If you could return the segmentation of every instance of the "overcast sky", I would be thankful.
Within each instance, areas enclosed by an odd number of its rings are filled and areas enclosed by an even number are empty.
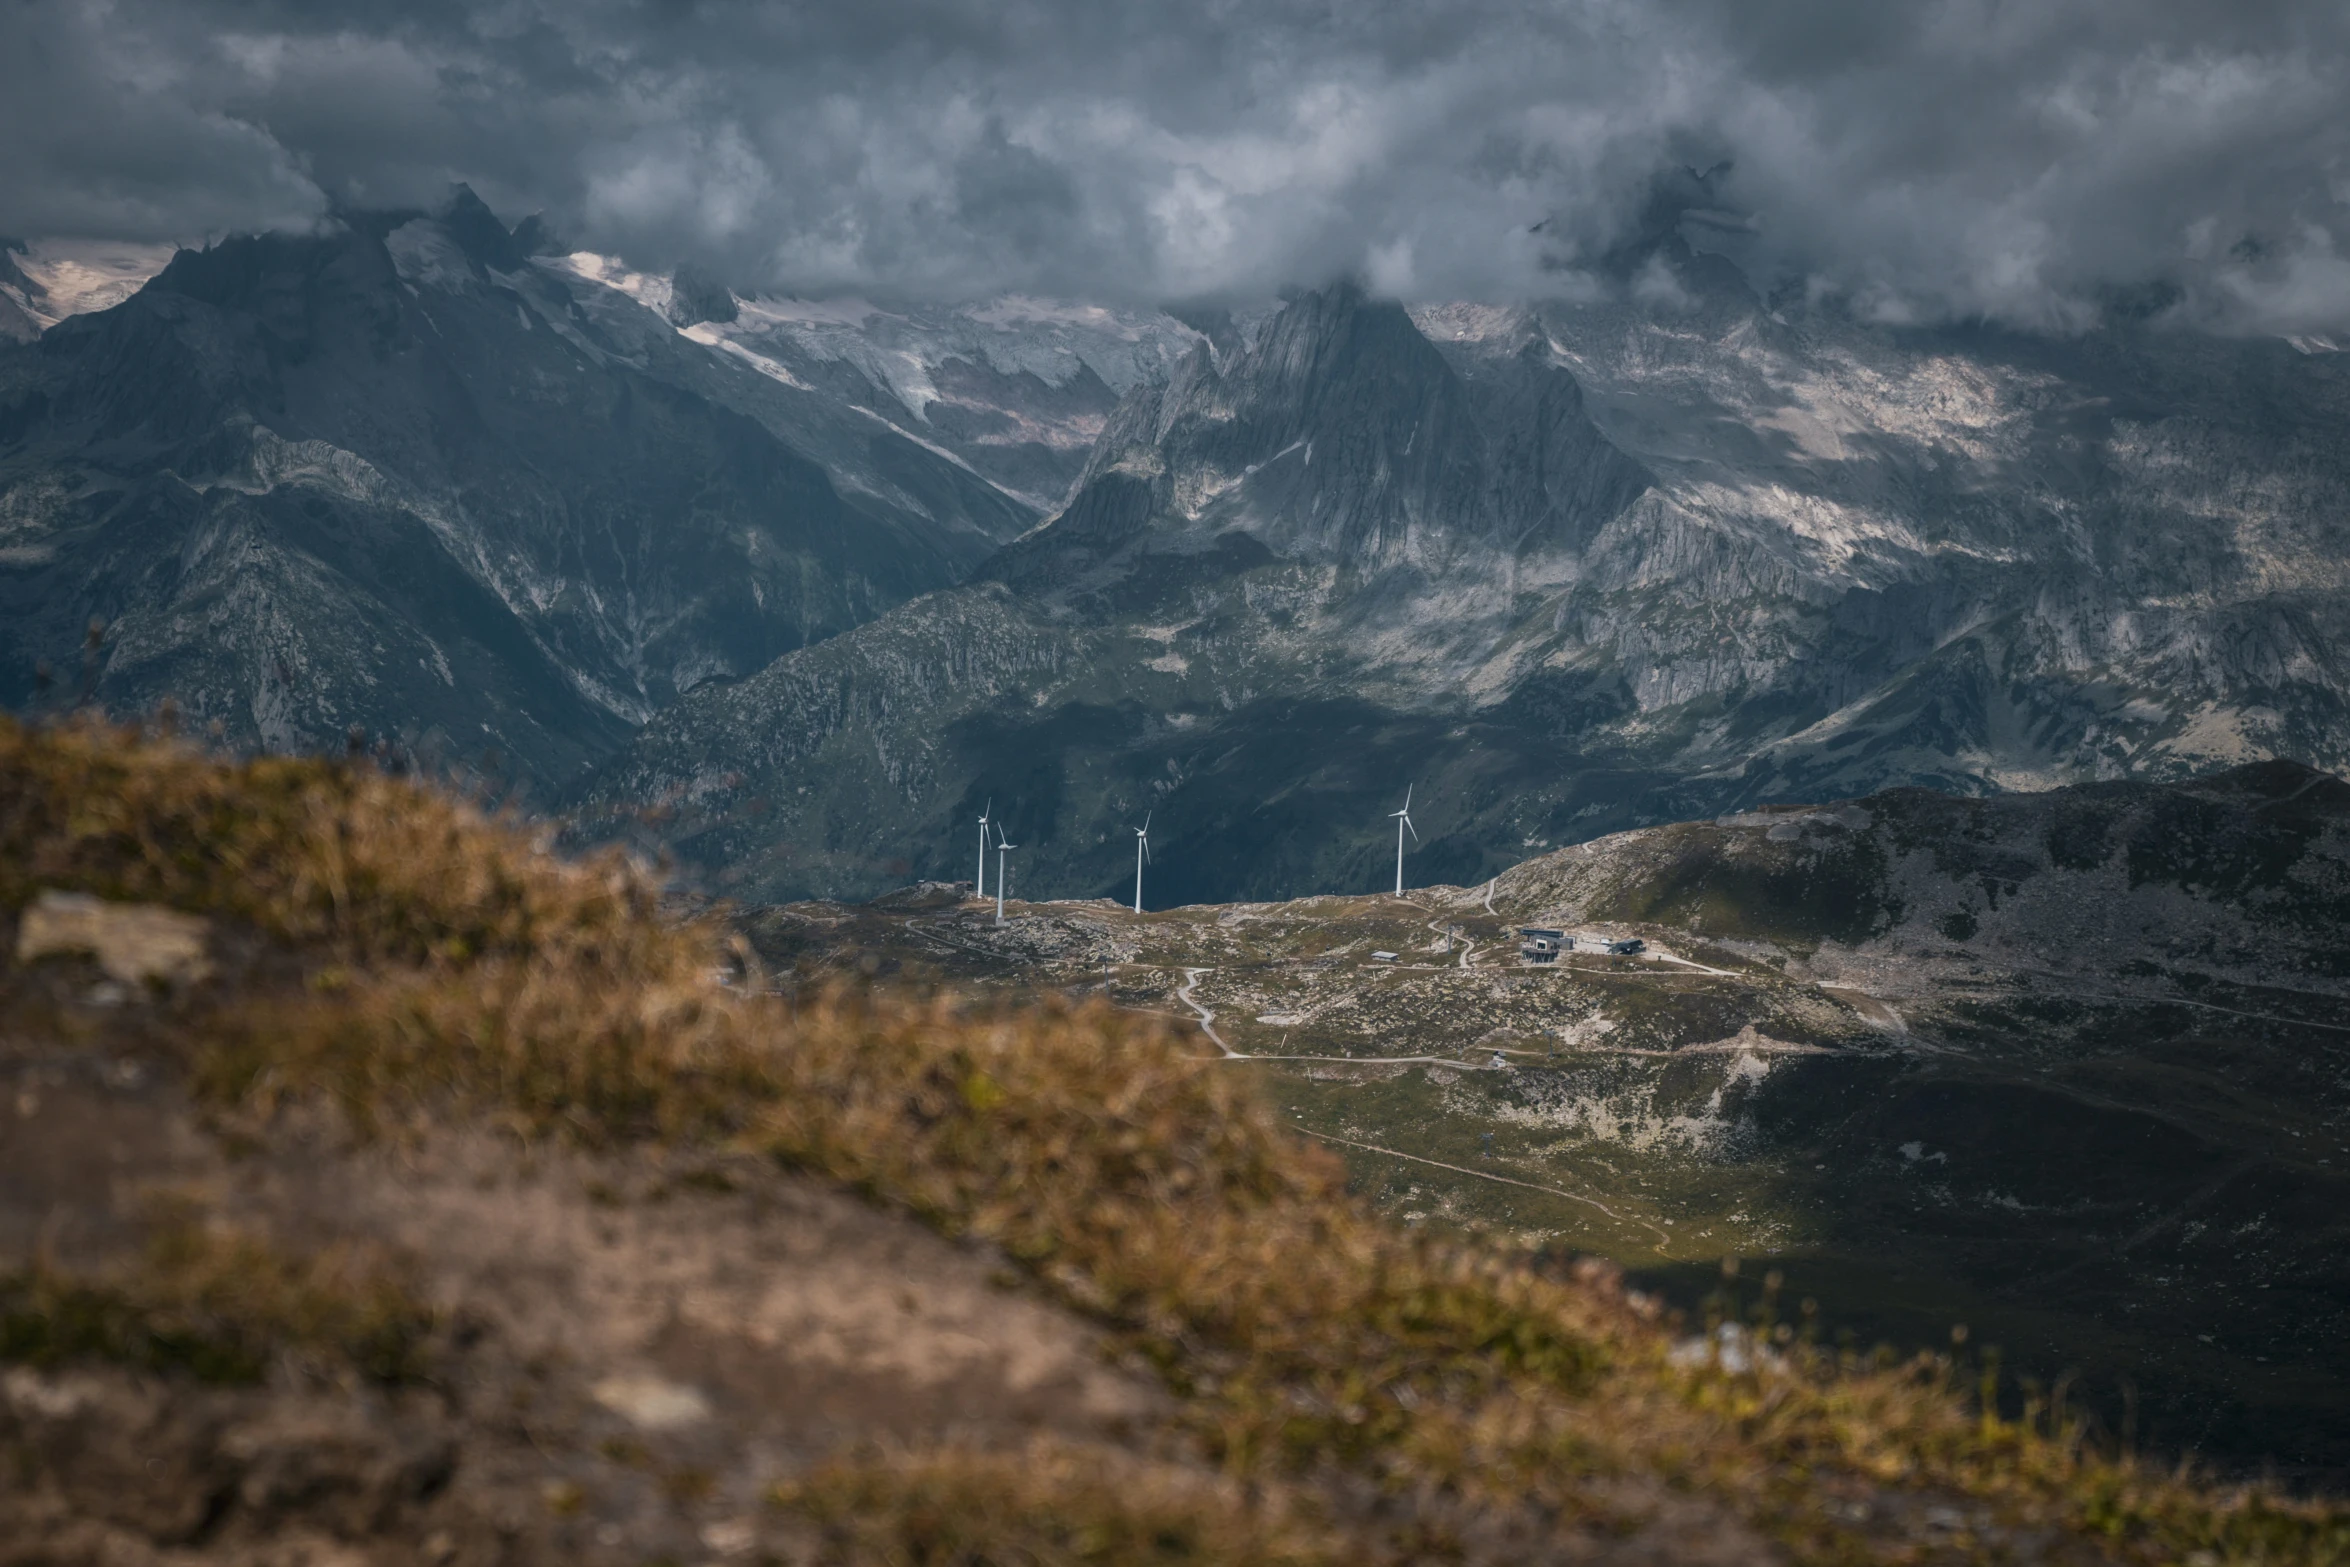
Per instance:
[[[787,0],[783,3],[403,0],[0,0],[0,234],[192,241],[237,228],[310,226],[331,206],[429,203],[463,179],[511,220],[538,209],[573,241],[656,269],[694,259],[738,287],[962,298],[1008,290],[1127,300],[1254,295],[1350,270],[1404,296],[1516,298],[1580,289],[1670,170],[1731,164],[1709,197],[1756,275],[1802,282],[1888,319],[1973,315],[2062,327],[2117,290],[2175,289],[2194,318],[2246,330],[2350,329],[2350,5],[2341,0],[1322,0]]]

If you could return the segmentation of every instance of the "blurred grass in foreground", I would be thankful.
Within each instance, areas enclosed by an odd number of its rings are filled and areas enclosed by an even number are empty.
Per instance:
[[[1158,1020],[1053,1002],[1017,1007],[841,988],[791,1003],[761,994],[746,949],[713,921],[666,918],[653,880],[620,858],[559,862],[528,829],[361,765],[272,758],[232,764],[97,726],[30,730],[0,720],[0,905],[13,914],[45,888],[168,905],[257,936],[264,955],[177,1006],[172,1047],[215,1110],[266,1135],[274,1113],[329,1102],[362,1134],[403,1135],[459,1115],[490,1118],[521,1138],[698,1143],[754,1150],[1001,1247],[1048,1293],[1106,1325],[1180,1398],[1179,1450],[1207,1459],[1228,1484],[1140,1455],[1125,1482],[1050,1455],[1004,1469],[969,1453],[850,1456],[777,1490],[779,1501],[819,1523],[840,1561],[1541,1559],[1576,1536],[1627,1534],[1668,1506],[1697,1502],[1809,1562],[2000,1560],[2026,1555],[2150,1562],[2350,1562],[2350,1513],[2253,1487],[2223,1489],[2088,1448],[2073,1429],[2000,1419],[1955,1388],[1945,1360],[1884,1367],[1795,1345],[1734,1359],[1674,1356],[1670,1329],[1599,1266],[1551,1277],[1497,1252],[1402,1233],[1345,1197],[1338,1162],[1289,1133],[1246,1084]],[[240,1328],[225,1297],[208,1320],[232,1342]]]

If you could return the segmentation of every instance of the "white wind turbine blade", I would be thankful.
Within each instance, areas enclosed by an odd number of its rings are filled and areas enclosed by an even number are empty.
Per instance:
[[[1408,814],[1402,816],[1402,824],[1411,834],[1412,838],[1415,843],[1419,842],[1415,828],[1412,824]]]

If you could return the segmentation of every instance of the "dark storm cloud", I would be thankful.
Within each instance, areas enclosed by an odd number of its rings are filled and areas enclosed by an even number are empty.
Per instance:
[[[1400,294],[1504,297],[1602,287],[1602,258],[1649,216],[1660,175],[1721,165],[1686,230],[1729,248],[1760,277],[1837,294],[1889,320],[1965,313],[2060,326],[2122,296],[2240,327],[2300,332],[2350,327],[2350,10],[2336,0],[1887,2],[1883,0],[1416,0],[1171,4],[1105,0],[875,0],[764,4],[566,0],[356,5],[324,0],[0,0],[0,232],[185,239],[233,226],[300,226],[331,205],[427,202],[461,178],[510,215],[539,208],[576,241],[656,268],[690,258],[742,286],[949,295],[1018,289],[1135,298],[1251,293],[1349,268]]]

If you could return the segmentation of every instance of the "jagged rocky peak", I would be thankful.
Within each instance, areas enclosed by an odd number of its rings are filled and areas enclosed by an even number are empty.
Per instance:
[[[1233,361],[1232,380],[1265,396],[1288,396],[1317,405],[1339,388],[1368,381],[1421,394],[1442,382],[1442,361],[1398,302],[1370,298],[1358,283],[1346,280],[1295,296],[1268,325],[1252,347]]]
[[[514,235],[468,185],[458,184],[434,217],[473,261],[500,272],[514,272],[526,263],[528,254],[517,242]]]
[[[670,297],[665,313],[670,321],[681,329],[707,322],[732,323],[739,319],[740,311],[736,296],[722,283],[689,263],[679,267],[672,277]]]
[[[526,255],[534,257],[560,255],[571,248],[548,224],[543,214],[534,213],[522,219],[515,227],[512,234],[513,243]]]
[[[1412,440],[1427,418],[1455,414],[1460,382],[1398,304],[1369,298],[1356,283],[1342,282],[1295,296],[1246,347],[1210,353],[1208,342],[1197,345],[1170,380],[1159,405],[1157,437],[1207,460],[1226,455],[1247,462],[1265,462],[1293,443],[1355,435],[1431,451],[1437,449]]]
[[[526,219],[522,228],[510,230],[470,187],[459,183],[439,206],[429,211],[352,212],[342,215],[349,228],[379,237],[402,279],[413,286],[460,292],[492,283],[498,276],[518,273],[549,241],[537,218]]]
[[[1295,297],[1248,345],[1224,354],[1198,343],[1164,387],[1139,391],[1114,416],[1089,466],[1086,484],[1147,482],[1166,525],[1244,529],[1286,555],[1368,566],[1406,562],[1439,567],[1462,551],[1573,551],[1649,483],[1646,473],[1609,445],[1589,422],[1573,377],[1535,344],[1514,362],[1466,376],[1439,352],[1400,305],[1369,297],[1357,284],[1343,282]],[[1098,538],[1104,515],[1131,516],[1131,498],[1112,505],[1080,496],[1070,509],[1070,524]]]

